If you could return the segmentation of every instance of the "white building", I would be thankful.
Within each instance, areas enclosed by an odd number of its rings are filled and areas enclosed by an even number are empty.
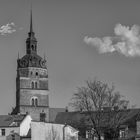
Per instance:
[[[31,119],[30,115],[0,115],[0,140],[17,140],[23,137],[26,137],[29,131],[31,122],[32,119]]]
[[[72,127],[68,125],[58,124],[51,123],[39,122],[31,122],[31,140],[40,140],[38,139],[43,140],[78,140],[78,130],[77,130]]]

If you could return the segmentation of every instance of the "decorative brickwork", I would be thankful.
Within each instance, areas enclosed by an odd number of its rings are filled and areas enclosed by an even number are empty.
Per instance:
[[[45,107],[39,107],[25,106],[20,106],[20,112],[25,113],[23,114],[28,113],[31,115],[31,116],[33,120],[35,120],[40,121],[41,117],[40,119],[40,115],[43,111],[45,114],[45,118],[46,116],[45,121],[48,122],[49,122],[49,108]]]

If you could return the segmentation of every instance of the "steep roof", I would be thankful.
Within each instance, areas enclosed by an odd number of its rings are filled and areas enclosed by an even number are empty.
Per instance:
[[[27,115],[0,115],[0,127],[6,127],[19,126],[20,124],[26,116]]]
[[[56,123],[60,123],[65,124],[65,123],[70,124],[74,122],[79,122],[79,125],[81,121],[84,121],[82,122],[86,124],[84,125],[90,126],[92,125],[90,120],[88,120],[88,115],[87,113],[89,112],[61,112],[57,114],[55,121]],[[112,119],[114,117],[114,120],[118,118],[115,118],[116,116],[118,117],[122,117],[122,119],[120,119],[120,124],[129,124],[131,122],[135,123],[133,122],[137,120],[138,120],[138,119],[140,115],[140,109],[124,109],[126,110],[112,111],[111,112]],[[102,117],[103,115],[101,122],[101,126],[103,126],[104,127],[107,122],[108,114],[110,112],[106,111],[102,111]],[[94,118],[97,113],[96,111],[95,111],[93,112],[92,113],[92,114]]]
[[[86,116],[85,115],[84,113],[76,112],[59,112],[56,117],[55,122],[58,123],[62,124],[69,123],[71,121],[80,121],[81,118]]]
[[[65,108],[49,108],[49,122],[54,122],[58,113],[63,112],[65,112]]]

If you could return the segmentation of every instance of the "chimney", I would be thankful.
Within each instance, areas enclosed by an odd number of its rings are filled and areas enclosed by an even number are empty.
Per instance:
[[[46,115],[43,109],[42,112],[40,114],[40,120],[41,122],[45,122]]]
[[[69,112],[68,109],[68,107],[66,105],[65,112]]]

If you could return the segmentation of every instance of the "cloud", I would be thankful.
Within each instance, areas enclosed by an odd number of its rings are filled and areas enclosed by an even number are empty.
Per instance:
[[[100,54],[101,53],[111,53],[116,51],[126,56],[130,56],[132,57],[136,56],[140,56],[140,26],[136,25],[134,25],[130,28],[129,26],[125,26],[120,24],[117,24],[114,29],[114,36],[107,36],[102,38],[96,37],[94,38],[86,36],[84,39],[84,42],[89,45],[96,47]]]
[[[10,34],[16,31],[15,27],[14,29],[15,25],[12,21],[11,23],[9,23],[0,27],[0,34],[3,35]]]

